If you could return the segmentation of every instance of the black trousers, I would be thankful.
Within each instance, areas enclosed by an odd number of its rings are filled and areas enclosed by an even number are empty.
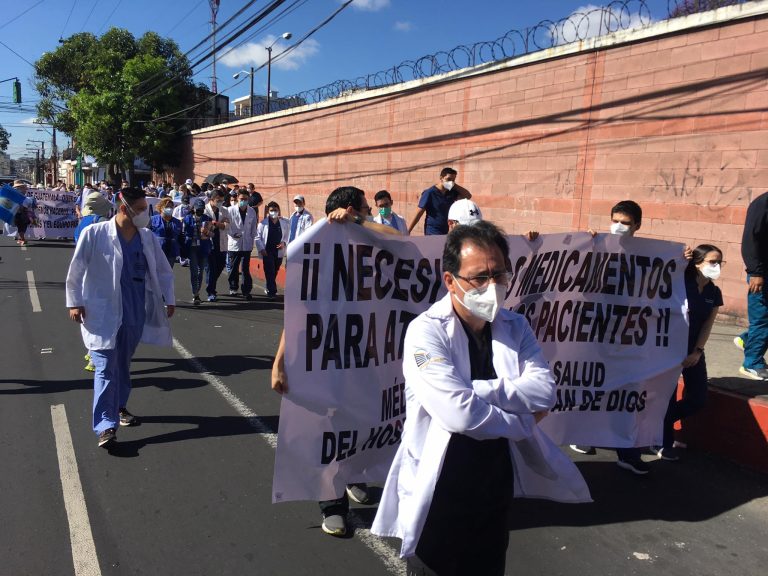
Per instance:
[[[503,576],[509,538],[508,517],[513,494],[513,471],[507,439],[499,439],[479,441],[460,434],[453,434],[448,446],[443,467],[439,476],[424,528],[416,548],[417,558],[409,561],[409,574],[429,576]]]

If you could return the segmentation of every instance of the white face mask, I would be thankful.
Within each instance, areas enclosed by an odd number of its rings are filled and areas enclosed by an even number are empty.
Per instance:
[[[173,209],[171,208],[166,208],[163,210],[163,214],[166,216],[171,217],[173,213]]]
[[[294,210],[295,208],[295,212],[300,214],[304,211],[304,207],[302,206],[295,205]]]
[[[454,186],[454,182],[449,180],[443,182],[443,186],[446,190],[450,191],[453,187]]]
[[[613,222],[610,228],[611,234],[624,235],[630,234],[630,227],[622,223],[618,222]]]
[[[499,311],[506,297],[506,285],[497,283],[489,284],[482,288],[476,288],[465,291],[458,283],[458,279],[454,276],[455,283],[464,295],[463,301],[458,298],[454,292],[454,298],[474,316],[478,318],[492,323]]]
[[[131,220],[134,225],[138,228],[145,228],[149,225],[150,221],[150,217],[148,209],[138,213],[133,210],[124,200],[123,203],[131,214]]]
[[[275,211],[269,211],[269,214],[270,218],[275,219],[276,219],[279,217],[279,213]]]
[[[700,268],[702,275],[708,279],[715,280],[719,278],[721,271],[720,264],[706,264]]]

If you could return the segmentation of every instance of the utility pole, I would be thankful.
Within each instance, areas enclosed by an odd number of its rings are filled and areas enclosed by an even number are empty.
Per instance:
[[[212,65],[212,73],[211,90],[214,94],[218,93],[217,87],[216,66],[216,18],[220,3],[220,0],[209,0],[209,4],[211,12],[212,40],[212,52],[213,56]]]

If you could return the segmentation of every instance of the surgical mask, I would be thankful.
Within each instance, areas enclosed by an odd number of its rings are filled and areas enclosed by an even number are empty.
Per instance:
[[[449,180],[443,182],[443,186],[446,190],[450,191],[453,187],[454,186],[454,182]]]
[[[247,200],[242,200],[238,202],[240,209],[244,209],[248,207],[248,203]]]
[[[610,228],[611,234],[626,235],[630,233],[630,226],[624,224],[619,222],[613,222]]]
[[[391,207],[384,207],[379,209],[379,213],[381,216],[386,218],[390,216],[392,211]]]
[[[720,264],[706,264],[700,269],[703,276],[707,278],[712,280],[716,280],[719,278],[721,271]]]
[[[150,217],[148,209],[138,213],[133,210],[124,200],[123,203],[131,214],[132,214],[131,219],[132,223],[138,228],[145,228],[149,225],[150,221]]]
[[[304,207],[302,206],[297,206],[297,204],[294,208],[296,213],[300,214],[303,213],[304,209]]]
[[[275,219],[276,219],[279,217],[279,213],[276,211],[269,211],[269,214],[270,218]]]
[[[454,298],[461,304],[474,316],[478,318],[492,323],[499,311],[506,297],[506,285],[499,283],[490,283],[484,287],[480,288],[474,288],[466,291],[458,284],[458,279],[454,276],[455,285],[461,290],[464,295],[463,301],[458,298],[454,292]]]
[[[163,214],[168,217],[172,217],[173,211],[173,209],[171,208],[167,208],[163,209]]]

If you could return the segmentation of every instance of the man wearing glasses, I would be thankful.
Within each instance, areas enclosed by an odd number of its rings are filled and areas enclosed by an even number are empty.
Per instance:
[[[510,443],[531,439],[538,421],[544,417],[554,402],[554,380],[533,333],[523,316],[502,308],[509,283],[507,242],[502,230],[485,220],[470,226],[456,226],[447,236],[443,256],[443,278],[448,294],[410,324],[405,337],[403,360],[408,414],[402,441],[394,461],[372,531],[377,534],[403,538],[402,555],[408,557],[408,574],[504,574],[508,537],[507,518],[515,481],[521,470],[513,471]]]

